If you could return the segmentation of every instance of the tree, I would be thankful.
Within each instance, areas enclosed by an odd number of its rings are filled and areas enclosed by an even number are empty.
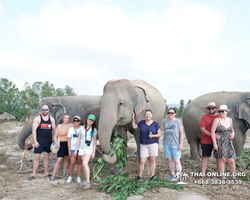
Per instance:
[[[77,95],[74,91],[74,89],[67,85],[66,85],[64,89],[64,95],[67,96],[76,96]]]
[[[25,115],[30,115],[32,111],[32,109],[35,109],[38,105],[40,101],[40,99],[39,94],[41,90],[40,91],[41,85],[37,82],[35,82],[32,86],[32,87],[26,82],[24,86],[24,90],[21,91],[20,101],[20,105],[21,109],[20,111],[23,117]]]
[[[164,99],[166,105],[164,113],[164,117],[167,117],[167,113],[168,107],[166,99]]]
[[[184,100],[180,100],[180,106],[178,110],[177,115],[178,117],[182,117],[183,109],[184,111],[185,104]]]
[[[0,113],[7,112],[17,117],[19,108],[19,99],[20,93],[18,89],[14,83],[6,78],[1,78],[0,81]]]
[[[64,90],[61,88],[57,88],[55,91],[54,95],[57,96],[64,96]]]
[[[190,102],[191,104],[191,99],[189,99],[188,104],[187,102],[186,107]]]
[[[6,78],[0,78],[0,113],[7,112],[15,116],[18,121],[23,117],[31,114],[33,109],[36,109],[39,103],[44,97],[59,96],[73,96],[77,95],[72,87],[66,85],[64,89],[60,88],[55,88],[53,84],[48,81],[44,82],[35,82],[32,86],[27,82],[25,83],[22,91],[20,92],[14,83]]]
[[[44,97],[50,97],[55,96],[54,93],[55,95],[55,90],[54,85],[49,83],[49,81],[46,81],[42,86],[41,96],[43,100]]]

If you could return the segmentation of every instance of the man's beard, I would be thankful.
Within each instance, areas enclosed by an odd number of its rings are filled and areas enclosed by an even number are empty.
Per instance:
[[[47,113],[42,113],[43,116],[47,116],[49,114]]]
[[[212,115],[215,115],[216,112],[215,111],[213,112],[208,112]]]

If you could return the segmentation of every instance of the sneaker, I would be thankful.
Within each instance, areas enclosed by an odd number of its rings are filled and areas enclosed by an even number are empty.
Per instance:
[[[156,177],[152,176],[151,175],[150,180],[154,180],[154,178]]]
[[[72,179],[72,178],[73,177],[69,176],[66,182],[69,183],[71,183]]]
[[[85,180],[81,182],[81,185],[84,186],[87,184],[87,181]]]
[[[166,180],[173,181],[177,178],[176,177],[172,175]]]
[[[142,179],[139,175],[136,180],[137,181],[142,181]]]
[[[76,181],[77,179],[77,183],[79,183],[80,185],[81,181],[81,177],[77,177]]]
[[[90,182],[86,182],[84,186],[83,185],[83,189],[87,189],[91,187],[91,183]]]

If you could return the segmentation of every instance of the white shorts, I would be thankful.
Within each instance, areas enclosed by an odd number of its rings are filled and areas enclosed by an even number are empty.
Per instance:
[[[94,149],[79,149],[79,151],[78,155],[92,154],[93,150]]]
[[[149,157],[153,156],[154,157],[158,156],[158,143],[155,143],[151,144],[140,144],[140,157]]]

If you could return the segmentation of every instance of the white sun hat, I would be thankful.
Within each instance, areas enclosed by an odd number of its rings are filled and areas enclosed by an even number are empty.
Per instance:
[[[223,110],[230,111],[227,106],[228,105],[220,105],[219,109],[217,110]]]

